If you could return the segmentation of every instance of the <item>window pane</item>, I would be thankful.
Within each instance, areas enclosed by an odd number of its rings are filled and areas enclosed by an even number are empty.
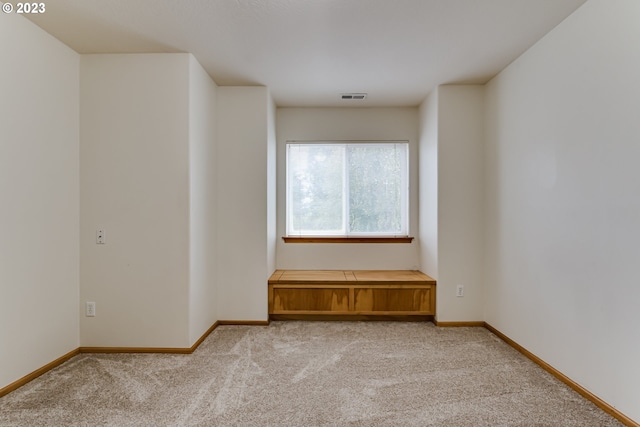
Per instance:
[[[389,144],[354,144],[348,146],[349,168],[349,228],[352,233],[392,233],[399,234],[403,232],[403,195],[406,191],[403,187],[403,175],[406,168],[406,150],[404,145]]]
[[[345,149],[343,145],[304,145],[290,144],[288,151],[288,183],[290,233],[307,234],[345,234],[344,219],[344,181]]]
[[[403,143],[331,143],[287,144],[287,235],[329,235],[343,236],[352,235],[408,235],[408,143]]]

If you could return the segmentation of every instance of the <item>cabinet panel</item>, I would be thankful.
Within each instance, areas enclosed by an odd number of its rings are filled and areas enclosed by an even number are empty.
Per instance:
[[[345,288],[315,289],[309,288],[275,288],[273,291],[273,313],[285,311],[348,311],[349,307],[348,300],[349,294],[349,290]]]
[[[362,288],[360,289],[355,289],[354,310],[358,312],[417,312],[433,314],[433,310],[431,300],[431,288],[411,289],[395,289],[373,288]]]

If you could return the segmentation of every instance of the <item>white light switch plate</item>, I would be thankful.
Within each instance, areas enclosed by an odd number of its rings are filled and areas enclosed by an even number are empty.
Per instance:
[[[96,232],[96,244],[106,244],[106,234],[104,229],[98,229]]]

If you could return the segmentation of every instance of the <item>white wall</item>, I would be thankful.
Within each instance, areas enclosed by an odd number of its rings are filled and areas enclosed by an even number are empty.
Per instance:
[[[216,175],[216,85],[195,58],[189,55],[189,183],[190,203],[189,214],[190,218],[189,255],[190,268],[189,275],[189,341],[192,345],[210,328],[217,319],[216,264],[216,198],[217,194]]]
[[[640,119],[640,48],[640,3],[636,0],[590,0],[489,83],[487,89],[486,321],[631,418],[640,421],[640,337],[637,326],[640,322],[640,289],[638,276],[640,229]]]
[[[269,163],[269,140],[270,128],[268,111],[272,102],[267,87],[218,87],[217,128],[217,178],[218,280],[218,312],[220,319],[229,320],[265,321],[268,317],[267,292],[267,279],[273,271],[269,271],[269,208],[272,192],[269,188],[269,175],[274,169]]]
[[[97,317],[80,317],[81,346],[170,347],[185,347],[189,346],[189,212],[189,72],[190,56],[186,54],[125,54],[121,55],[83,55],[81,61],[80,128],[81,200],[80,241],[81,257],[81,301],[96,301]],[[106,230],[106,245],[96,245],[95,233],[100,226]]]
[[[79,94],[78,83],[80,56],[21,16],[13,14],[0,14],[0,204],[0,389],[78,347],[79,230],[79,139],[78,134]]]
[[[421,236],[420,254],[422,270],[437,279],[437,320],[441,322],[482,321],[484,317],[483,308],[484,184],[484,113],[484,87],[475,85],[443,85],[435,89],[420,106],[420,223]],[[456,297],[456,285],[464,285],[464,297]]]
[[[419,138],[419,190],[420,262],[421,270],[437,280],[438,275],[438,91],[437,87],[429,95],[420,106],[419,113],[420,127]]]
[[[278,181],[277,267],[282,269],[419,269],[418,218],[418,112],[417,108],[279,108],[277,112]],[[325,140],[398,140],[409,141],[410,151],[410,234],[416,238],[411,244],[321,244],[284,243],[281,238],[286,232],[285,226],[286,178],[286,142],[290,140],[304,141]]]
[[[484,116],[483,112],[484,87],[475,85],[443,85],[438,90],[438,228],[438,254],[437,321],[482,321],[484,317],[483,308],[483,264],[484,226],[483,221],[484,199]],[[464,285],[464,297],[456,297],[456,285]]]
[[[276,178],[277,174],[277,147],[276,124],[276,117],[277,111],[275,102],[269,94],[267,117],[268,136],[267,159],[267,175],[266,179],[267,185],[267,271],[271,274],[276,268],[277,228],[277,182]]]

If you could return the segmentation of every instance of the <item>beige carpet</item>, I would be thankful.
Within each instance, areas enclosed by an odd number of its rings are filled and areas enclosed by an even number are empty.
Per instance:
[[[274,322],[268,327],[246,326],[220,326],[193,355],[85,354],[76,357],[0,400],[0,426],[475,426],[617,426],[621,424],[578,395],[483,328],[437,328],[430,323],[360,322]]]

